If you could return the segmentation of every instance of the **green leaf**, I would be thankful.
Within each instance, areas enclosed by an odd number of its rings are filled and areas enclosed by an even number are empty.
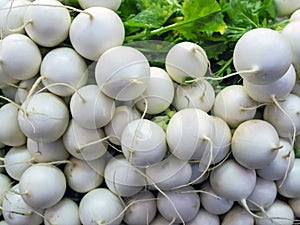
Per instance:
[[[124,22],[124,25],[127,27],[151,28],[158,28],[162,26],[169,18],[173,13],[174,11],[174,6],[172,5],[168,5],[154,4],[139,13],[135,16]]]

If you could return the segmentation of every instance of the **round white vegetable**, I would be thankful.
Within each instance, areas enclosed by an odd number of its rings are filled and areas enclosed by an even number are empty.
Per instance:
[[[82,8],[84,9],[92,7],[97,6],[105,7],[115,11],[119,8],[121,4],[121,0],[108,0],[110,1],[104,0],[78,0],[79,3]]]
[[[121,145],[120,139],[124,128],[128,123],[132,121],[141,117],[140,113],[136,110],[136,108],[125,105],[121,105],[115,108],[115,112],[111,120],[104,128],[105,134],[109,137],[109,141],[116,145]]]
[[[47,143],[37,142],[29,138],[27,140],[27,149],[31,155],[35,162],[49,162],[65,160],[69,157],[69,153],[66,149],[63,143],[62,138],[57,139],[56,141]]]
[[[0,173],[0,205],[2,206],[4,199],[7,194],[11,188],[11,187],[13,183],[11,177],[3,173]],[[0,215],[2,215],[2,207],[0,210]]]
[[[41,53],[39,48],[28,36],[21,34],[11,34],[7,36],[2,40],[0,55],[2,68],[9,76],[15,79],[20,80],[28,79],[33,77],[39,72],[40,66],[42,59]]]
[[[282,146],[283,147],[278,150],[278,153],[275,159],[270,163],[264,167],[256,170],[257,174],[261,177],[268,180],[282,180],[286,177],[284,176],[289,173],[292,168],[294,163],[295,155],[293,148],[293,147],[290,142],[290,141],[280,138],[280,146]]]
[[[64,168],[64,173],[66,177],[68,186],[73,190],[79,193],[85,193],[94,189],[101,185],[103,181],[103,177],[105,164],[104,159],[100,158],[101,159],[96,159],[92,161],[87,161],[78,159],[74,157],[72,157],[68,160],[70,161]],[[93,168],[96,166],[89,166],[94,164],[101,165],[101,169],[97,171]]]
[[[188,225],[197,225],[201,224],[212,225],[220,225],[220,220],[219,216],[208,212],[205,209],[201,208],[195,218],[191,221],[185,224]]]
[[[212,109],[213,115],[219,117],[225,121],[231,128],[235,128],[243,122],[254,118],[256,111],[257,102],[250,98],[248,94],[246,93],[245,88],[241,85],[230,85],[221,90],[216,96],[214,104]]]
[[[263,118],[270,123],[275,127],[280,137],[290,138],[291,139],[296,135],[300,134],[300,97],[294,94],[289,94],[285,99],[284,101],[281,101],[277,103],[280,105],[280,109],[277,104],[273,103],[271,103],[265,106],[263,114]]]
[[[79,217],[79,207],[76,202],[69,198],[63,198],[63,199],[58,202],[58,203],[51,207],[46,209],[44,215],[44,224],[47,225],[54,225],[52,224],[59,225],[65,225],[66,221],[70,224],[75,225],[81,225]]]
[[[246,210],[237,205],[235,205],[229,212],[225,214],[221,224],[224,225],[254,225],[254,220],[253,216],[249,214]]]
[[[275,0],[275,4],[276,14],[278,17],[282,17],[289,16],[296,10],[299,8],[300,8],[300,2],[296,0]]]
[[[134,225],[149,224],[153,220],[156,215],[157,210],[156,199],[153,193],[149,191],[142,191],[130,197],[124,199],[125,204],[129,207],[125,210],[124,218],[124,222],[129,225]]]
[[[256,174],[254,169],[249,169],[242,166],[232,159],[228,159],[222,164],[215,168],[210,175],[209,179],[211,187],[215,191],[217,195],[228,200],[238,201],[245,200],[253,191],[255,187],[256,181]]]
[[[68,36],[71,23],[71,17],[69,12],[62,3],[56,0],[36,0],[31,3],[32,5],[28,6],[24,14],[24,18],[25,30],[28,36],[40,46],[48,47],[52,47],[56,46],[65,40]]]
[[[191,186],[187,186],[185,187],[179,188],[172,191],[167,191],[163,194],[159,192],[157,196],[157,208],[161,215],[171,222],[174,219],[175,222],[183,222],[185,223],[193,220],[196,216],[200,208],[200,199],[198,194],[193,192],[194,188]]]
[[[153,188],[159,187],[162,190],[170,190],[182,185],[186,185],[191,180],[192,174],[192,169],[191,164],[185,161],[181,160],[177,158],[171,154],[171,155],[162,161],[157,164],[150,166],[146,168],[146,173],[147,181],[150,187]]]
[[[190,79],[195,79],[204,77],[207,71],[208,67],[208,59],[206,53],[198,44],[186,41],[185,42],[181,42],[174,45],[168,52],[165,60],[166,70],[172,79],[178,83],[183,83]]]
[[[93,160],[99,158],[104,155],[107,151],[108,143],[102,138],[105,138],[105,134],[102,128],[96,129],[87,129],[82,127],[73,119],[71,119],[68,127],[66,131],[63,135],[63,142],[68,152],[73,156],[79,159],[86,160]]]
[[[72,45],[77,52],[84,57],[90,60],[98,60],[100,56],[107,50],[113,47],[122,45],[124,40],[125,34],[125,30],[122,21],[118,15],[112,10],[104,7],[95,6],[86,9],[82,12],[77,15],[73,20],[70,27],[69,34],[70,40]]]
[[[201,192],[200,195],[200,200],[203,208],[209,212],[210,213],[215,215],[219,215],[227,213],[232,207],[234,203],[234,201],[225,199],[225,198],[220,197],[216,196],[216,194],[214,190],[212,188],[208,181],[201,186],[201,189],[205,192]]]
[[[92,85],[87,85],[80,88],[72,95],[70,102],[70,111],[73,118],[80,126],[89,129],[93,129],[100,128],[108,124],[111,120],[114,114],[115,110],[115,104],[114,100],[103,94],[97,85],[91,84]]]
[[[289,198],[295,198],[299,196],[300,196],[300,183],[298,178],[297,180],[297,175],[299,174],[300,168],[300,159],[296,158],[294,161],[293,167],[291,169],[287,175],[286,179],[284,180],[277,180],[276,182],[277,186],[277,190],[281,195],[286,197]]]
[[[179,158],[179,159],[187,161],[191,159],[201,160],[203,154],[208,152],[212,154],[213,148],[212,139],[214,131],[214,125],[211,118],[207,113],[200,109],[196,108],[187,108],[178,111],[172,116],[169,122],[166,132],[166,136],[168,145],[172,154]]]
[[[256,218],[255,221],[255,225],[279,225],[277,224],[284,225],[292,225],[294,220],[294,214],[292,208],[286,203],[280,200],[276,200],[269,208],[265,210],[266,216],[266,218]],[[265,216],[261,213],[258,213],[262,216]]]
[[[29,138],[39,142],[52,142],[56,140],[61,137],[64,133],[68,125],[69,121],[69,112],[68,108],[62,99],[51,93],[42,92],[42,93],[35,94],[27,99],[21,106],[21,108],[18,113],[18,121],[21,131]]]
[[[232,138],[231,147],[232,154],[236,161],[245,167],[252,169],[259,169],[264,167],[270,163],[277,157],[278,151],[282,146],[280,146],[280,142],[278,134],[275,128],[268,122],[263,120],[256,119],[246,121],[239,125],[233,134]]]
[[[79,88],[87,84],[88,76],[88,69],[85,61],[76,51],[71,48],[67,47],[58,47],[48,52],[44,57],[42,61],[40,70],[40,74],[43,78],[42,83],[46,86],[48,90],[57,95],[62,96],[70,96]],[[64,85],[60,85],[60,83],[66,84],[71,86],[72,88],[68,87]]]
[[[40,215],[44,214],[44,209],[34,209],[26,203],[23,199],[19,189],[19,183],[15,184],[11,189],[12,190],[7,192],[4,198],[2,206],[4,220],[10,225],[22,225],[26,224],[35,225],[39,225],[42,223],[43,219]]]
[[[0,15],[0,25],[1,33],[2,37],[5,37],[10,34],[15,33],[24,34],[26,30],[22,27],[24,22],[23,21],[24,13],[27,8],[27,5],[31,3],[31,1],[25,0],[19,0],[17,1],[9,1],[5,4],[3,4]]]
[[[83,225],[97,225],[102,224],[113,225],[117,225],[121,224],[123,217],[122,211],[124,207],[123,204],[124,204],[120,198],[114,194],[108,189],[104,188],[98,188],[91,191],[84,195],[79,204],[79,212],[80,220]]]
[[[97,84],[102,91],[107,95],[112,98],[122,101],[126,101],[133,100],[139,97],[143,94],[147,87],[150,76],[150,66],[148,61],[145,55],[135,48],[127,46],[118,46],[109,49],[102,54],[97,63],[95,70],[95,76]]]
[[[167,109],[171,104],[173,100],[174,96],[174,86],[173,82],[165,70],[157,67],[150,67],[150,76],[147,87],[143,94],[142,93],[142,98],[137,100],[136,106],[140,111],[144,112],[146,108],[147,103],[147,108],[146,112],[149,114],[157,114],[161,113]]]
[[[16,106],[12,103],[8,103],[3,105],[0,109],[0,128],[1,126],[0,133],[0,140],[3,144],[11,146],[20,146],[26,143],[26,137],[22,131],[21,130],[18,123],[18,110]]]
[[[256,28],[246,32],[239,40],[238,40],[234,49],[233,56],[233,62],[235,68],[243,78],[248,80],[250,82],[257,84],[265,84],[273,82],[283,76],[289,68],[292,62],[293,55],[292,54],[292,50],[290,45],[286,38],[279,32],[268,28]]]
[[[119,196],[128,197],[136,194],[141,191],[146,184],[146,178],[141,174],[144,174],[144,170],[135,167],[130,164],[127,159],[122,156],[124,155],[119,155],[112,158],[107,162],[104,172],[105,183],[111,191]]]
[[[259,85],[250,82],[245,79],[243,81],[243,85],[248,95],[253,99],[258,102],[273,102],[274,98],[278,100],[281,100],[285,98],[290,94],[294,87],[296,82],[296,72],[293,65],[291,65],[287,72],[281,77],[275,81],[267,84]]]
[[[24,201],[34,209],[43,209],[48,208],[53,206],[61,200],[65,193],[66,189],[66,179],[62,171],[55,166],[48,164],[34,164],[25,170],[22,175],[19,182],[19,186],[20,192]],[[48,187],[46,188],[40,188],[42,187]]]
[[[22,145],[24,146],[13,147],[9,149],[5,155],[4,160],[5,169],[8,175],[12,178],[18,181],[19,181],[24,171],[29,167],[30,167],[33,162],[33,159],[31,155],[27,149],[26,145]]]
[[[161,161],[165,156],[167,149],[166,135],[164,131],[160,126],[153,122],[147,119],[137,119],[130,122],[124,127],[121,138],[121,145],[122,151],[127,160],[133,165],[139,167],[146,167],[150,165],[153,165]]]
[[[191,108],[193,107],[198,108],[206,112],[209,112],[212,108],[214,103],[215,97],[215,93],[214,89],[210,83],[208,81],[204,80],[200,80],[200,81],[190,84],[186,85],[178,85],[176,88],[174,99],[174,106],[179,110],[186,108]]]

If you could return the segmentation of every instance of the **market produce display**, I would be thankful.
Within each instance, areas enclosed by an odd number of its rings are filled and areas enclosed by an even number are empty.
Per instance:
[[[300,92],[300,5],[297,1],[269,0],[254,1],[250,0],[78,0],[0,0],[0,225],[177,225],[287,225],[300,224]]]

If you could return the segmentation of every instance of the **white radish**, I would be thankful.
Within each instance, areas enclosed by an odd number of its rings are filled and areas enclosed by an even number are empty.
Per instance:
[[[258,176],[257,178],[255,187],[252,193],[247,198],[247,204],[252,211],[259,211],[263,209],[263,210],[268,208],[273,204],[276,199],[277,195],[277,189],[276,185],[274,181],[268,180],[261,178]]]
[[[295,0],[275,0],[275,4],[276,14],[278,17],[282,17],[289,16],[296,10],[299,8],[300,8],[300,4],[299,1]]]
[[[173,82],[166,71],[164,69],[157,67],[150,67],[150,76],[146,90],[142,93],[142,98],[137,100],[136,106],[139,110],[143,112],[146,110],[146,113],[153,115],[153,114],[157,114],[161,113],[167,109],[171,104],[173,100],[174,96],[174,86]],[[147,109],[146,107],[147,104]]]
[[[16,90],[16,88],[8,85],[12,84],[15,84],[19,82],[20,81],[16,79],[11,77],[8,73],[3,70],[3,67],[1,63],[0,64],[0,88],[3,90],[7,89],[8,90]],[[0,51],[1,53],[2,40],[0,40]],[[2,92],[5,96],[5,91],[3,91]],[[12,99],[14,98],[9,98]]]
[[[40,66],[42,59],[41,53],[39,47],[27,36],[23,34],[10,34],[3,39],[1,43],[0,56],[0,63],[4,71],[10,76],[15,79],[20,80],[28,79],[33,77],[39,72]]]
[[[178,85],[176,88],[174,99],[174,107],[175,107],[179,110],[186,108],[194,108],[192,107],[198,108],[206,112],[209,112],[212,108],[214,103],[215,97],[215,93],[214,89],[210,83],[208,81],[204,80],[200,80],[191,84],[183,85]]]
[[[256,111],[257,102],[250,98],[245,89],[242,85],[230,85],[221,90],[216,96],[214,104],[212,109],[213,115],[219,117],[225,121],[231,128],[235,128],[243,122],[254,118]]]
[[[256,181],[256,174],[254,169],[249,169],[242,166],[232,159],[228,159],[222,164],[215,168],[210,175],[209,179],[211,187],[215,191],[217,195],[228,200],[239,201],[245,202],[247,197],[252,193],[255,187]]]
[[[1,126],[0,133],[0,140],[3,144],[11,146],[20,146],[26,143],[26,137],[19,127],[18,119],[18,108],[12,103],[8,103],[3,105],[0,109],[0,128]]]
[[[297,72],[300,68],[300,46],[298,40],[297,42],[297,38],[300,34],[299,30],[300,26],[300,21],[296,20],[295,21],[291,21],[287,24],[285,26],[282,30],[281,32],[282,34],[286,39],[289,43],[292,49],[293,57],[293,64]]]
[[[179,188],[172,191],[167,191],[163,194],[159,192],[157,196],[157,208],[160,214],[168,220],[172,222],[173,218],[175,222],[181,222],[185,223],[193,220],[196,216],[200,208],[200,199],[198,194],[193,192],[195,189],[191,186],[187,186],[185,187]]]
[[[182,185],[186,185],[190,182],[192,175],[192,169],[191,164],[186,161],[177,158],[171,154],[165,159],[157,164],[150,166],[146,168],[146,174],[148,185],[152,188],[158,188],[162,190],[169,190],[173,189]]]
[[[294,220],[294,214],[292,209],[288,204],[283,201],[279,200],[276,200],[269,208],[265,210],[266,215],[265,218],[255,218],[255,225],[292,225]]]
[[[102,91],[108,96],[117,100],[124,101],[134,100],[142,95],[146,89],[148,85],[148,81],[150,77],[150,66],[148,61],[145,55],[141,52],[135,48],[128,46],[118,46],[109,49],[102,54],[99,59],[96,66],[95,71],[95,76],[97,84]]]
[[[24,14],[24,20],[25,30],[28,36],[40,46],[49,47],[53,47],[58,45],[64,41],[68,36],[71,23],[71,17],[69,12],[62,3],[56,0],[34,0],[27,8]],[[51,21],[51,23],[48,22]]]
[[[120,139],[124,128],[128,123],[132,121],[141,117],[140,113],[137,111],[135,107],[131,107],[126,105],[121,105],[115,108],[115,112],[111,120],[104,128],[105,134],[109,137],[109,141],[114,144],[117,145],[121,145]]]
[[[203,78],[208,70],[209,62],[206,53],[202,47],[192,42],[185,41],[176,44],[169,50],[165,59],[166,70],[172,79],[179,84],[184,83],[188,80]]]
[[[156,217],[154,219],[150,224],[151,225],[178,225],[182,223],[175,222],[174,220],[172,220],[170,221],[165,218],[159,213],[157,213]]]
[[[78,0],[78,2],[83,9],[90,8],[90,7],[99,6],[108,8],[115,11],[119,8],[121,4],[121,0],[112,0],[108,1],[104,0]]]
[[[64,225],[67,220],[69,224],[76,225],[80,225],[79,212],[79,207],[77,203],[73,200],[69,198],[65,197],[52,207],[46,209],[44,213],[44,224],[47,225],[54,225],[52,224],[59,225]]]
[[[21,104],[25,101],[31,91],[33,93],[40,92],[41,92],[41,90],[44,86],[43,87],[42,83],[37,84],[36,82],[38,82],[37,80],[39,77],[39,75],[37,75],[32,78],[20,81],[18,84],[18,87],[15,93],[14,98],[15,102],[19,104]],[[36,85],[38,86],[35,86]]]
[[[299,219],[300,215],[300,197],[296,197],[298,198],[294,198],[288,199],[288,203],[289,205],[292,209],[295,216],[296,217],[298,217]]]
[[[185,161],[193,159],[200,160],[205,153],[212,154],[213,146],[212,142],[212,138],[214,133],[214,125],[211,118],[207,113],[200,109],[196,108],[188,108],[177,111],[174,115],[170,120],[166,131],[166,135],[168,145],[172,154],[180,159]],[[192,130],[193,134],[190,133]]]
[[[230,150],[232,136],[230,128],[228,124],[222,119],[220,117],[212,116],[212,120],[214,124],[214,133],[213,144],[213,163],[215,164],[221,161],[230,153],[231,149]]]
[[[17,33],[24,34],[25,32],[23,25],[23,21],[24,13],[27,8],[27,5],[31,3],[31,1],[25,0],[20,0],[16,1],[9,1],[1,7],[0,19],[0,23],[1,35],[4,37],[8,35],[13,33]]]
[[[73,118],[79,125],[85,128],[90,129],[94,129],[103,127],[108,124],[111,120],[115,111],[115,102],[110,98],[101,92],[98,86],[94,84],[90,84],[92,85],[87,85],[80,88],[72,95],[70,102],[70,111]]]
[[[190,184],[191,183],[195,185],[195,184],[199,184],[203,182],[208,178],[209,174],[209,172],[205,170],[207,169],[205,168],[200,167],[200,163],[198,162],[190,162],[192,169],[192,175],[190,180]]]
[[[286,38],[278,31],[267,28],[255,28],[244,33],[242,37],[238,40],[235,46],[233,54],[233,63],[236,70],[242,77],[250,82],[257,84],[265,84],[273,82],[283,76],[289,68],[292,62],[293,55],[292,54],[292,50],[290,45]],[[272,54],[270,55],[270,51]]]
[[[261,177],[268,180],[285,180],[286,176],[290,171],[292,168],[294,163],[295,155],[293,148],[293,147],[289,141],[282,138],[280,138],[280,146],[282,146],[283,147],[278,150],[278,153],[275,159],[270,163],[264,167],[256,170],[257,174]]]
[[[130,197],[125,198],[124,201],[126,205],[127,208],[125,212],[123,220],[126,224],[130,225],[134,225],[149,224],[153,220],[156,215],[157,211],[156,199],[153,193],[149,191],[142,191]]]
[[[87,129],[82,127],[73,119],[71,119],[68,127],[66,131],[63,135],[63,142],[68,152],[73,156],[79,159],[87,160],[91,160],[99,158],[104,155],[107,151],[108,144],[105,140],[105,134],[102,128],[96,129]]]
[[[200,200],[203,208],[210,213],[215,215],[219,215],[227,213],[232,207],[234,203],[234,201],[232,200],[228,200],[224,198],[220,197],[217,196],[215,192],[212,188],[208,181],[201,186],[201,190],[203,190],[203,192],[200,192]]]
[[[300,20],[300,9],[295,10],[290,16],[289,19],[290,22]]]
[[[73,190],[79,193],[85,193],[91,190],[96,188],[102,184],[105,164],[104,159],[101,158],[90,161],[81,160],[74,157],[72,157],[68,160],[70,161],[64,168],[64,174],[65,174],[68,186]],[[97,165],[98,169],[96,170],[94,169]]]
[[[254,225],[254,221],[255,223],[253,216],[252,216],[244,209],[237,205],[235,205],[229,212],[225,214],[223,219],[221,225]]]
[[[128,162],[128,160],[121,155],[111,158],[107,163],[104,170],[104,174],[105,182],[107,186],[111,191],[119,196],[128,197],[136,194],[141,191],[146,184],[146,180],[144,174],[144,169],[140,169],[133,166]]]
[[[0,173],[0,205],[2,206],[4,200],[7,193],[11,189],[13,182],[12,183],[12,178],[9,176],[3,173]],[[0,215],[2,215],[2,209],[0,209]]]
[[[243,85],[248,95],[253,99],[258,102],[273,102],[275,98],[277,100],[281,100],[285,98],[290,94],[294,87],[296,82],[296,72],[293,65],[291,65],[287,72],[281,77],[275,81],[270,83],[261,85],[252,83],[248,81],[245,78],[243,81]]]
[[[21,131],[29,138],[39,142],[52,142],[56,140],[62,136],[67,128],[69,121],[69,112],[68,108],[62,99],[51,93],[42,92],[42,93],[35,94],[24,101],[18,113],[18,121]]]
[[[112,225],[120,225],[123,218],[122,212],[124,208],[124,204],[120,198],[108,189],[104,188],[96,188],[84,195],[79,204],[79,214],[82,225],[99,225],[103,224]]]
[[[45,209],[53,206],[60,201],[63,197],[66,191],[67,184],[66,183],[66,179],[63,172],[55,166],[48,164],[34,164],[25,170],[22,175],[19,182],[19,187],[21,195],[24,201],[34,209]],[[48,188],[43,189],[43,186]],[[51,192],[48,191],[51,190]]]
[[[197,225],[201,224],[210,225],[220,225],[220,220],[219,216],[208,212],[205,209],[201,208],[195,218],[191,221],[185,224],[188,225]]]
[[[83,86],[87,84],[88,76],[88,71],[87,65],[84,59],[73,49],[69,47],[58,47],[48,52],[44,57],[41,64],[40,73],[43,79],[42,80],[44,86],[46,86],[49,91],[57,95],[62,96],[69,96],[73,94],[76,90]],[[67,85],[61,85],[61,83],[65,84]],[[72,87],[72,88],[66,86],[68,85]]]
[[[125,31],[124,26],[121,19],[113,10],[103,7],[98,6],[94,6],[86,9],[82,12],[77,15],[73,20],[70,27],[69,33],[69,37],[72,45],[77,52],[82,56],[90,60],[97,61],[102,54],[107,50],[113,47],[122,45],[124,40],[125,35]]]
[[[19,183],[16,183],[6,194],[4,200],[2,204],[3,216],[4,220],[10,225],[25,225],[23,224],[37,225],[41,224],[43,220],[42,214],[44,213],[44,209],[34,209],[24,201],[20,192],[19,187]]]
[[[29,138],[28,138],[26,143],[28,152],[30,153],[32,157],[35,162],[47,162],[60,161],[67,160],[70,155],[68,151],[66,149],[63,143],[62,138],[57,139],[56,141],[47,143],[37,142]]]
[[[276,157],[278,153],[278,149],[282,148],[277,131],[269,122],[263,120],[257,119],[253,119],[244,122],[239,125],[233,134],[232,138],[231,147],[232,154],[236,161],[245,167],[252,169],[259,169],[264,167],[273,161]]]
[[[33,159],[31,155],[27,149],[26,145],[22,145],[24,146],[13,147],[9,149],[5,155],[4,160],[5,169],[8,175],[15,180],[19,181],[23,173],[27,168],[31,166]]]
[[[280,137],[288,138],[292,140],[293,139],[294,139],[296,135],[300,134],[300,97],[296,95],[292,94],[290,94],[282,101],[278,102],[278,104],[272,103],[268,104],[264,109],[264,111],[263,118],[270,123],[275,127]]]
[[[166,135],[163,129],[157,124],[147,119],[137,119],[130,122],[124,127],[121,138],[121,145],[122,151],[125,157],[133,166],[140,167],[146,167],[160,162],[165,156],[167,149]]]
[[[299,173],[300,169],[300,159],[296,158],[294,161],[293,167],[291,169],[287,175],[286,179],[284,180],[278,180],[276,181],[277,189],[278,193],[279,193],[283,196],[287,197],[288,198],[295,198],[299,196],[300,196],[300,184],[299,179],[296,178]]]

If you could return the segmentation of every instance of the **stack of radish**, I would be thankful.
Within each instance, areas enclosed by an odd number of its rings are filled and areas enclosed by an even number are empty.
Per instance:
[[[300,183],[298,177],[300,170],[300,159],[295,158],[293,147],[300,147],[300,93],[297,88],[297,72],[300,68],[300,46],[295,34],[300,26],[296,14],[282,32],[264,28],[258,28],[245,33],[238,42],[234,50],[234,67],[244,80],[242,85],[235,84],[216,92],[210,75],[210,64],[205,52],[199,45],[186,41],[173,45],[166,56],[164,68],[154,67],[144,54],[135,48],[124,44],[125,30],[121,20],[115,11],[120,5],[120,1],[104,1],[80,0],[81,9],[72,20],[68,8],[56,0],[7,0],[0,3],[0,23],[2,38],[0,44],[0,85],[5,103],[0,109],[0,140],[2,151],[0,181],[1,224],[18,225],[81,225],[114,225],[123,224],[134,225],[193,224],[228,225],[246,224],[253,225],[290,225],[297,222],[300,215]]]

